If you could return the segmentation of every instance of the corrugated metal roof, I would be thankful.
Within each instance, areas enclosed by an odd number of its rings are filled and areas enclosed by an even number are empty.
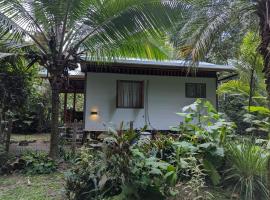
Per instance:
[[[177,69],[178,68],[190,68],[191,64],[188,62],[184,60],[165,60],[161,61],[142,59],[134,59],[131,58],[127,59],[120,59],[103,62],[88,61],[84,61],[89,64],[93,63],[96,65],[124,65],[128,65],[138,67],[147,67],[169,69],[173,68]],[[231,65],[221,65],[205,62],[199,62],[195,67],[199,69],[205,70],[216,71],[233,71],[236,69]],[[69,76],[74,77],[83,77],[86,75],[81,71],[85,71],[85,69],[82,70],[80,65],[79,64],[77,69],[69,71]],[[44,67],[39,73],[41,77],[46,77],[48,76],[47,71]]]
[[[128,58],[130,59],[119,59],[102,62],[88,61],[84,61],[87,63],[92,64],[90,63],[95,63],[95,65],[115,65],[119,64],[120,65],[129,65],[139,67],[153,67],[169,69],[174,68],[188,68],[192,67],[191,63],[185,60],[164,60],[160,61],[143,59],[132,59]],[[233,71],[236,69],[231,65],[220,65],[212,63],[203,62],[199,62],[195,67],[194,65],[195,68],[208,70],[217,71]]]

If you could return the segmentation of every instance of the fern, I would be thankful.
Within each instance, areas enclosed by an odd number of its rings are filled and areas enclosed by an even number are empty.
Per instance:
[[[230,94],[231,95],[243,95],[248,96],[250,90],[248,85],[246,84],[242,84],[244,83],[239,80],[233,80],[226,82],[219,86],[217,91],[218,95]]]

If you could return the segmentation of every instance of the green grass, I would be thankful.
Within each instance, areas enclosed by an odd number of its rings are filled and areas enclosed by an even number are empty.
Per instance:
[[[12,134],[11,136],[11,140],[13,141],[17,141],[16,142],[27,140],[25,141],[31,141],[35,140],[40,141],[49,141],[50,139],[50,134]]]
[[[0,200],[59,200],[63,199],[63,193],[64,181],[63,174],[57,173],[52,173],[54,174],[44,175],[30,176],[15,174],[17,175],[5,176],[0,176]]]
[[[224,189],[219,188],[215,187],[217,188],[210,187],[209,190],[209,192],[213,195],[215,200],[231,200],[236,198],[232,198],[232,196],[236,196],[229,191],[224,190]]]

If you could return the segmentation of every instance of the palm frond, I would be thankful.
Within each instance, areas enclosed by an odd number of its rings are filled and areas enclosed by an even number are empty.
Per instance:
[[[124,40],[108,43],[96,41],[92,39],[88,41],[88,43],[85,42],[84,45],[87,45],[85,49],[86,49],[88,60],[95,60],[104,61],[117,58],[123,58],[121,59],[130,58],[139,58],[156,59],[161,60],[172,57],[172,49],[170,45],[166,45],[162,39],[153,38],[149,35],[146,39],[145,37],[146,33],[142,32],[138,33],[132,35]]]
[[[7,57],[15,55],[12,53],[4,53],[0,52],[0,59],[6,58]]]
[[[239,29],[239,24],[245,20],[242,19],[246,17],[247,13],[251,14],[255,13],[255,6],[249,2],[237,1],[205,1],[189,1],[193,9],[191,9],[191,19],[187,20],[186,24],[178,33],[180,40],[178,43],[178,47],[181,51],[183,46],[185,51],[183,56],[187,57],[195,62],[205,58],[205,57],[210,50],[213,45],[215,40],[225,37],[229,28],[234,25]],[[236,20],[240,23],[235,23]]]
[[[150,36],[154,38],[157,37],[161,38],[164,31],[173,25],[173,18],[179,18],[179,12],[176,12],[175,6],[179,5],[175,3],[166,4],[159,1],[153,0],[147,2],[139,0],[129,0],[125,1],[115,0],[113,1],[100,1],[100,3],[89,16],[89,20],[84,24],[87,25],[83,27],[84,33],[83,39],[77,37],[78,39],[78,45],[83,43],[84,47],[91,52],[98,47],[99,49],[99,44],[103,44],[103,46],[121,46],[125,40],[130,41],[130,38],[134,36],[140,42]],[[141,38],[137,37],[139,33]],[[131,45],[136,44],[133,41]],[[137,51],[141,51],[139,47]]]
[[[34,37],[34,34],[38,32],[41,33],[45,38],[45,35],[32,13],[31,7],[31,2],[26,1],[20,2],[22,1],[12,0],[14,1],[1,0],[0,3],[0,19],[1,35],[4,36],[9,33],[12,32],[13,38],[18,39],[22,38],[23,36],[27,36],[31,38],[32,40],[36,42],[36,43],[43,52],[47,52],[44,46]]]
[[[247,98],[249,95],[249,93],[250,89],[248,84],[245,84],[239,80],[233,80],[226,82],[219,86],[217,91],[218,95],[228,94],[233,95],[245,95]]]
[[[6,45],[10,48],[20,47],[24,40],[31,40],[37,45],[32,51],[31,61],[39,60],[46,68],[50,65],[54,65],[61,60],[61,63],[69,63],[71,59],[86,52],[93,58],[134,57],[164,59],[170,56],[170,48],[166,41],[166,31],[172,28],[175,23],[184,16],[182,12],[190,6],[187,2],[178,3],[178,1],[170,0],[161,1],[159,0],[86,0],[56,0],[52,2],[51,0],[24,0],[20,1],[16,0],[0,0],[0,23],[2,39],[14,41]],[[66,66],[77,66],[75,63],[71,63]]]

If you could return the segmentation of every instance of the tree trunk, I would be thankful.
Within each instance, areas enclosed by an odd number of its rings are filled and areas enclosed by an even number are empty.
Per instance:
[[[2,112],[3,114],[3,110],[0,106],[0,143],[2,139],[3,141],[3,127],[2,122],[3,124],[3,117],[1,116],[3,116]]]
[[[252,100],[254,91],[253,85],[254,87],[253,79],[254,81],[254,71],[256,70],[252,69],[251,72],[250,82],[249,87],[250,91],[249,92],[249,97],[248,106],[248,110],[250,113],[250,108],[252,104]]]
[[[270,0],[257,0],[257,14],[259,18],[260,33],[261,41],[259,48],[259,51],[263,57],[264,61],[264,67],[263,71],[266,79],[265,84],[266,82],[266,89],[268,94],[268,98],[269,102],[270,102],[270,49],[269,51],[270,43]],[[267,179],[268,185],[268,189],[270,192],[270,158],[269,156],[267,166],[268,170]],[[267,134],[270,135],[270,133]],[[270,103],[269,104],[270,107]]]
[[[263,56],[264,62],[264,67],[263,71],[265,75],[266,80],[266,84],[268,95],[268,99],[270,96],[270,49],[269,51],[270,43],[270,0],[258,0],[257,3],[257,14],[259,18],[260,32],[261,42],[259,46],[259,51],[262,56]]]
[[[59,93],[59,88],[60,90],[59,83],[61,82],[61,78],[57,76],[56,77],[52,77],[52,79],[50,80],[52,92],[52,114],[51,129],[50,148],[49,156],[53,159],[57,159],[58,158],[59,148],[58,149],[59,141],[59,129],[58,131],[59,123],[59,108],[60,104]]]
[[[72,139],[72,143],[71,148],[72,146],[72,152],[75,153],[76,149],[76,144],[77,134],[78,126],[76,118],[74,121],[73,128]]]
[[[6,147],[6,152],[9,152],[10,142],[10,141],[12,130],[13,121],[10,119],[8,122],[8,127],[6,137],[6,139],[5,144],[6,142],[6,146],[5,149]]]

